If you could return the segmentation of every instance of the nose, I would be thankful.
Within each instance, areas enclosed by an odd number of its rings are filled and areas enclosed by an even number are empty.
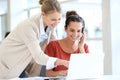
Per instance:
[[[77,37],[79,35],[77,34],[79,33],[75,32],[73,33],[74,37]]]

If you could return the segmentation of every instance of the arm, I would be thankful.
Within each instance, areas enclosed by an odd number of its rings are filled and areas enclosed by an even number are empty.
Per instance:
[[[55,66],[62,65],[63,65],[67,67],[69,66],[69,61],[64,60],[60,59],[57,59],[55,63]]]
[[[45,54],[44,53],[41,49],[39,45],[39,38],[37,36],[38,32],[39,34],[39,29],[37,29],[37,26],[32,24],[33,25],[27,24],[25,21],[26,27],[22,28],[21,27],[21,32],[20,36],[22,40],[28,49],[29,53],[30,55],[31,53],[31,57],[35,60],[36,63],[43,65],[47,65],[48,63],[54,66],[52,66],[53,68],[56,64],[56,66],[59,65],[63,65],[68,66],[65,64],[61,62],[65,62],[63,60],[55,59],[57,58],[50,57]],[[50,60],[55,60],[52,62],[50,62]],[[22,26],[24,25],[19,25]],[[30,21],[29,23],[31,23]]]
[[[66,76],[67,74],[67,70],[54,71],[51,69],[47,70],[46,71],[46,75],[47,77],[51,77],[62,76]]]
[[[55,71],[52,69],[46,69],[46,76],[49,77],[64,76],[68,75],[67,74],[67,70],[63,70]],[[68,61],[60,59],[57,59],[55,63],[55,66],[63,65],[67,67],[68,67],[69,63]]]

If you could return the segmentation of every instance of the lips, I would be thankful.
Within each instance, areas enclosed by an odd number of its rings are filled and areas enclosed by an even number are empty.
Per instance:
[[[73,40],[77,40],[79,38],[77,37],[71,36],[71,37]]]
[[[52,24],[51,27],[54,28],[58,25]]]

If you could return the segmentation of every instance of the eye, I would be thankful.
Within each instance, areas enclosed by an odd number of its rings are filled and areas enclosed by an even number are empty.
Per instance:
[[[56,19],[51,19],[51,21],[56,21]]]
[[[72,29],[69,30],[72,32],[74,32],[74,30]]]
[[[60,21],[61,19],[62,18],[57,19]]]
[[[79,32],[81,32],[81,30],[76,31]]]

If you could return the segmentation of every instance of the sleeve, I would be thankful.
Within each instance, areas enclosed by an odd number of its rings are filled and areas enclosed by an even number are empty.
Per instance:
[[[54,58],[54,59],[50,57],[47,63],[46,68],[47,69],[51,69],[55,67],[55,65],[50,63],[55,63],[57,59],[58,58]]]
[[[38,35],[37,32],[38,34],[37,30],[38,32],[37,27],[36,25],[29,22],[30,23],[27,23],[23,25],[20,26],[22,26],[22,30],[20,27],[21,31],[20,37],[28,49],[32,56],[35,61],[39,64],[46,65],[49,58],[45,53],[44,55],[44,53],[41,49],[39,45],[39,40],[37,36]]]
[[[87,44],[85,44],[84,47],[86,53],[89,53],[89,49]]]
[[[47,45],[48,39],[45,39],[44,41],[40,43],[41,49],[44,51]]]

